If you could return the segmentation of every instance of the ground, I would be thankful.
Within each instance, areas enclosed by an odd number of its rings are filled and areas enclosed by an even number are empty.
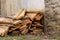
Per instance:
[[[57,36],[57,39],[55,39],[43,38],[41,36],[31,35],[21,35],[17,36],[19,35],[12,36],[8,35],[10,36],[2,37],[0,35],[0,40],[60,40],[60,35]]]
[[[39,36],[27,35],[29,36],[25,35],[19,35],[21,36],[16,35],[14,36],[10,36],[4,37],[0,37],[0,40],[41,40]]]

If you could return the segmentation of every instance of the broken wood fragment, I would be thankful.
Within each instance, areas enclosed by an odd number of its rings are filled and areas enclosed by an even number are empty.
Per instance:
[[[30,18],[32,21],[34,18],[37,14],[38,13],[27,13],[26,16]]]
[[[9,23],[7,24],[11,23],[10,24],[14,21],[12,19],[0,17],[0,23]]]
[[[32,34],[39,34],[44,30],[39,29],[34,29],[36,30],[32,30],[34,31],[30,33]]]
[[[24,17],[26,11],[27,10],[23,9],[21,10],[15,15],[13,19],[22,19],[20,18]]]
[[[20,20],[14,20],[13,23],[13,24],[17,25],[16,24],[22,23],[22,21]]]
[[[9,27],[7,26],[0,26],[0,35],[3,36],[7,35]]]
[[[32,23],[33,22],[28,19],[24,19],[26,20],[22,20],[22,25],[27,25]]]
[[[35,23],[31,25],[33,26],[38,27],[44,26],[43,25],[42,26],[40,22],[34,22]]]
[[[44,16],[40,14],[38,14],[35,16],[35,20],[39,20],[37,21],[42,20],[40,19]]]
[[[28,33],[28,29],[26,28],[20,33],[23,34],[27,34]]]
[[[22,26],[18,29],[22,30],[28,27],[25,25]]]
[[[0,23],[0,26],[9,26],[9,24],[6,24]]]

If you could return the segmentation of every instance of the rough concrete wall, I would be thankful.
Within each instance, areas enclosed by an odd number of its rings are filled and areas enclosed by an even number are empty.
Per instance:
[[[55,34],[59,32],[60,32],[60,0],[45,0],[46,5],[46,9],[45,18],[45,24],[47,28],[45,29],[47,30],[49,34]]]

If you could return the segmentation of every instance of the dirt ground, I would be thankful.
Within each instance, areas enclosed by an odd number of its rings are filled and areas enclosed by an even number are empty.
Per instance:
[[[0,40],[60,40],[60,35],[56,38],[49,38],[48,36],[44,36],[36,35],[13,35],[15,36],[8,35],[10,36],[1,37],[0,35]]]

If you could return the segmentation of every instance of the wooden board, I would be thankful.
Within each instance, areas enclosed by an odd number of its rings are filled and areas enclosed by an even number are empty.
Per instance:
[[[7,35],[9,27],[7,26],[0,26],[0,35],[3,36]]]
[[[1,12],[2,16],[6,16],[11,17],[16,14],[19,10],[23,8],[26,9],[28,10],[26,11],[37,11],[44,12],[45,7],[44,2],[44,0],[1,0]]]

